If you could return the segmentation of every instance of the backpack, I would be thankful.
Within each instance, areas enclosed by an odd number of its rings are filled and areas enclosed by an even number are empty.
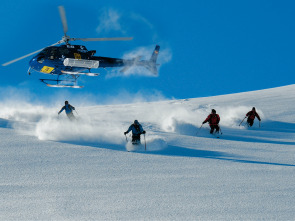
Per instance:
[[[211,114],[210,123],[211,124],[215,125],[219,123],[219,119],[217,114]]]
[[[139,125],[135,125],[134,123],[134,127],[138,135],[140,132],[140,126]]]
[[[249,112],[248,113],[248,118],[254,120],[256,115],[256,112],[252,111],[251,111]]]

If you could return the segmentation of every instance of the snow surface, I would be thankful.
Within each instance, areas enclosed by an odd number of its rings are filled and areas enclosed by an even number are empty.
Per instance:
[[[60,107],[50,108],[23,102],[0,102],[0,149],[1,183],[0,220],[295,220],[295,214],[295,102],[295,85],[258,91],[212,97],[132,104],[80,107],[75,103],[77,122],[69,122],[64,113],[57,117]],[[123,133],[135,119],[137,118],[147,132],[146,137],[147,151],[144,150],[144,136],[141,145],[136,150],[126,143],[126,139]],[[199,128],[213,107],[221,117],[221,127],[223,134],[220,139],[210,135],[208,125]],[[252,128],[238,126],[245,115],[254,105],[262,119],[260,128],[257,120]]]

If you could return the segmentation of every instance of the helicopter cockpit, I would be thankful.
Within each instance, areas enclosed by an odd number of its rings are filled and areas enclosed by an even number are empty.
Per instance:
[[[37,60],[41,65],[43,63],[45,59],[48,52],[48,48],[43,49],[38,55]]]
[[[37,60],[39,63],[43,63],[44,61],[44,59],[48,59],[53,60],[64,57],[71,57],[73,56],[69,49],[68,48],[60,47],[47,47],[40,52],[38,57]]]
[[[54,59],[58,58],[59,53],[58,52],[57,48],[53,47],[49,49],[49,58],[50,60],[54,60]]]
[[[48,48],[43,49],[38,55],[37,61],[42,64],[46,58],[48,58],[52,60],[57,56],[57,50],[52,50],[52,48],[50,47],[46,47]]]
[[[77,58],[77,57],[81,59],[89,57],[89,55],[91,55],[95,54],[96,51],[92,51],[88,52],[85,46],[75,45],[63,45],[58,47],[54,46],[48,47],[42,50],[39,54],[39,56],[37,60],[40,63],[42,63],[42,59],[43,61],[45,57],[47,59],[53,60],[61,58]]]

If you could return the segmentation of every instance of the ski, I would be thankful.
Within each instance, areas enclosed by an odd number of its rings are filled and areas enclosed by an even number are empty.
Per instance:
[[[222,133],[216,132],[212,134],[213,136],[219,139],[220,138],[221,138]]]

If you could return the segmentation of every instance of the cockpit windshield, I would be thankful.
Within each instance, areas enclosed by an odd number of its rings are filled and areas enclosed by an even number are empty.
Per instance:
[[[59,54],[66,56],[64,57],[69,57],[70,55],[70,50],[67,48],[59,48]]]
[[[47,55],[48,51],[48,48],[43,49],[39,54],[42,55]]]

